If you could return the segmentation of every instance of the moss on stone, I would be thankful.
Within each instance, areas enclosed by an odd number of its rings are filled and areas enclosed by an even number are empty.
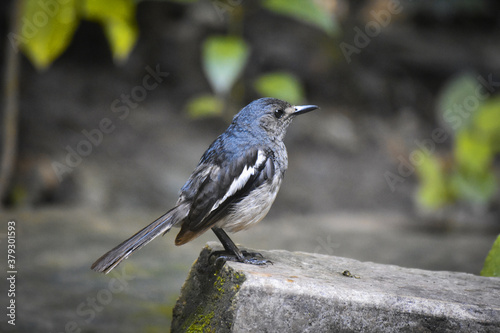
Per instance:
[[[245,278],[241,273],[236,272],[227,265],[219,265],[210,260],[211,249],[207,247],[202,252],[198,260],[193,267],[181,291],[181,296],[178,301],[174,313],[172,325],[172,332],[214,332],[217,326],[217,332],[230,332],[232,324],[232,319],[233,311],[230,310]],[[193,299],[199,300],[193,304]]]
[[[198,311],[190,319],[186,320],[185,324],[189,324],[189,326],[184,328],[184,331],[189,332],[215,332],[215,329],[210,326],[211,322],[214,316],[214,312],[212,311],[204,314],[204,310],[202,307],[198,307]]]

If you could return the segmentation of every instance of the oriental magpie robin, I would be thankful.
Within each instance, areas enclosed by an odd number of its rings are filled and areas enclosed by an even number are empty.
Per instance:
[[[284,101],[272,98],[261,98],[244,107],[233,119],[228,129],[215,140],[202,156],[196,168],[181,190],[176,206],[147,226],[99,258],[91,267],[95,271],[107,273],[134,252],[161,234],[165,234],[173,227],[181,227],[175,241],[175,245],[182,245],[197,237],[209,229],[213,230],[226,250],[236,261],[253,264],[266,264],[268,260],[259,260],[252,256],[239,250],[222,228],[235,232],[245,229],[261,221],[268,212],[277,194],[288,164],[287,152],[283,140],[289,125],[297,115],[317,109],[316,105],[293,106]]]

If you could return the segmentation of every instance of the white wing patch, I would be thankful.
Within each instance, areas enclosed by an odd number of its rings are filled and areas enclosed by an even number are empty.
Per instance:
[[[239,190],[243,188],[247,183],[251,176],[255,174],[256,170],[258,170],[265,161],[266,157],[265,153],[259,149],[257,159],[255,165],[251,166],[246,165],[242,171],[239,177],[235,178],[231,184],[227,192],[222,199],[218,200],[214,205],[211,210],[207,215],[216,209],[226,200],[233,195]]]

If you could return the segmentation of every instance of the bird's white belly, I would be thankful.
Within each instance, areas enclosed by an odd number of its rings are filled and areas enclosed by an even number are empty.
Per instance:
[[[268,213],[275,199],[280,186],[281,180],[276,180],[271,184],[265,183],[265,184],[254,190],[246,197],[234,206],[231,212],[224,218],[217,222],[216,226],[227,230],[231,232],[235,232],[246,229],[260,222]]]

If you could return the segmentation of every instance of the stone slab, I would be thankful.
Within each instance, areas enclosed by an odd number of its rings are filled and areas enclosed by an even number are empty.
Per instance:
[[[217,243],[209,243],[193,266],[174,310],[171,332],[202,331],[231,332],[439,332],[500,332],[500,279],[482,277],[465,273],[411,269],[319,254],[278,250],[260,251],[265,258],[272,260],[272,265],[259,266],[230,262],[224,263],[210,255],[211,251],[221,249]]]

